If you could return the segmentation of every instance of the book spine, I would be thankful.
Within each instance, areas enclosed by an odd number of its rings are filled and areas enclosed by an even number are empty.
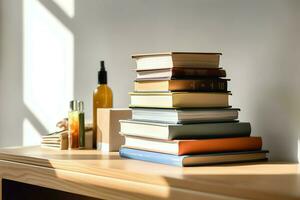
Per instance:
[[[180,90],[189,91],[195,91],[214,92],[227,92],[227,80],[223,79],[201,79],[203,80],[198,80],[190,81],[186,84],[183,83],[180,85],[170,83],[170,87],[169,90],[172,91],[182,91]]]
[[[183,166],[182,157],[180,156],[159,153],[146,151],[138,150],[122,147],[121,146],[119,153],[120,157],[138,160],[140,160],[150,162],[159,163],[168,165],[179,166]]]
[[[226,71],[222,69],[202,69],[184,68],[172,68],[172,78],[181,78],[198,77],[226,77]]]
[[[193,141],[179,140],[178,144],[179,146],[178,150],[179,150],[178,154],[177,155],[200,154],[205,153],[215,153],[242,151],[248,151],[261,150],[262,146],[262,141],[261,137],[240,137],[236,138],[226,138],[201,140]]]

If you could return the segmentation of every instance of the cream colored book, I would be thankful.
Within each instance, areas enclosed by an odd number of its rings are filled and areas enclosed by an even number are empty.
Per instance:
[[[60,144],[61,142],[61,140],[44,140],[43,139],[42,144]]]
[[[166,52],[164,53],[141,54],[139,54],[133,55],[132,58],[136,60],[137,66],[137,70],[138,70],[160,69],[165,68],[181,67],[198,68],[218,68],[219,66],[219,62],[221,53],[213,53],[191,52]]]
[[[230,93],[195,92],[176,92],[154,93],[145,93],[136,92],[130,93],[131,101],[131,107],[145,107],[168,108],[200,108],[221,107],[228,107],[229,105],[228,100]]]
[[[43,148],[47,148],[59,150],[66,150],[69,148],[64,149],[66,148],[62,148],[60,144],[41,144],[42,149]]]

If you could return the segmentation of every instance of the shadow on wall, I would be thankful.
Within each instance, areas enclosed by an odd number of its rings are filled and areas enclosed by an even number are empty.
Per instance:
[[[35,124],[25,116],[23,124],[23,145],[31,145],[38,144],[41,132],[45,134],[55,130],[55,125],[59,119],[66,117],[68,110],[69,101],[73,99],[74,55],[74,33],[62,21],[51,12],[43,2],[50,2],[54,5],[54,1],[47,1],[29,0],[23,2],[23,96],[24,106],[32,113],[31,117],[35,116]],[[69,18],[73,17],[74,7],[74,0],[56,1],[61,3],[61,7],[67,10],[63,13],[67,13],[71,16],[64,15]],[[44,126],[43,132],[35,128],[37,124]],[[60,7],[56,6],[56,9],[62,10]]]
[[[0,90],[5,97],[2,105],[7,105],[0,115],[2,119],[8,119],[0,122],[1,128],[13,132],[8,136],[3,134],[1,137],[1,146],[22,145],[32,145],[39,144],[41,135],[49,133],[55,129],[55,125],[59,119],[66,117],[69,107],[69,100],[76,98],[86,101],[87,120],[90,118],[92,92],[96,84],[96,80],[98,68],[97,63],[94,63],[95,68],[92,73],[93,79],[89,76],[81,75],[82,72],[91,71],[86,69],[83,64],[80,63],[81,59],[75,58],[74,54],[80,54],[76,57],[80,57],[83,53],[89,57],[94,52],[96,59],[88,59],[93,61],[101,59],[98,55],[105,55],[104,50],[103,52],[90,51],[76,51],[75,47],[84,49],[85,42],[80,46],[75,39],[81,37],[73,33],[81,29],[80,18],[75,19],[75,7],[77,3],[73,0],[67,0],[63,1],[55,0],[30,0],[26,1],[1,1],[0,4],[4,13],[1,14],[7,18],[1,18],[1,26],[6,32],[3,37],[1,33],[1,40],[8,41],[2,45],[6,48],[1,54],[1,65],[14,66],[10,67],[0,68],[1,72],[0,79],[1,83]],[[128,105],[122,96],[127,95],[128,89],[121,89],[117,88],[120,92],[116,93],[118,106],[121,105],[118,101],[122,101],[124,105]],[[125,87],[120,82],[117,87]],[[75,93],[74,88],[83,92],[79,92]],[[86,96],[86,91],[90,91],[90,95]],[[15,88],[14,94],[9,91]],[[88,30],[90,33],[84,35],[91,35],[92,31]],[[79,75],[75,74],[75,67]],[[101,41],[100,45],[105,43],[105,41]],[[16,14],[8,13],[12,11]],[[97,35],[96,38],[102,38]],[[93,87],[89,88],[89,84]],[[127,70],[127,67],[122,70]],[[92,82],[92,84],[85,83]]]
[[[8,15],[12,19],[6,19],[5,24],[3,18],[1,25],[4,30],[4,35],[1,39],[5,42],[6,49],[1,52],[2,59],[1,80],[3,83],[1,90],[5,96],[3,104],[8,106],[3,108],[4,112],[1,117],[1,127],[5,130],[12,130],[11,136],[3,135],[1,141],[2,145],[32,145],[39,144],[40,140],[42,134],[46,134],[54,130],[57,120],[65,117],[68,110],[68,103],[73,97],[74,40],[73,33],[50,12],[41,1],[35,0],[29,0],[27,1],[3,1],[1,7],[4,12],[3,16]],[[74,0],[70,1],[63,1],[65,6],[74,4]],[[8,68],[3,64],[14,67]],[[15,14],[7,14],[12,11]],[[57,5],[56,7],[62,11]],[[3,119],[7,119],[6,123]]]
[[[1,22],[1,56],[0,77],[1,107],[0,120],[1,133],[0,138],[1,146],[6,146],[27,144],[39,142],[40,134],[38,133],[47,133],[47,127],[41,121],[33,110],[26,105],[24,95],[25,88],[24,81],[24,65],[23,61],[25,60],[23,53],[23,41],[27,39],[24,38],[23,21],[23,6],[22,1],[0,1],[1,14],[0,18]],[[27,92],[34,86],[30,79],[28,81],[26,86],[32,85],[26,88]],[[35,87],[39,87],[39,83],[35,85]],[[24,130],[30,130],[25,133]],[[35,73],[33,71],[29,73]]]
[[[55,125],[59,119],[64,118],[68,112],[69,102],[73,98],[74,56],[74,37],[72,32],[52,13],[47,9],[43,2],[50,2],[55,5],[55,1],[50,1],[28,0],[29,1],[1,1],[1,28],[3,28],[1,35],[1,74],[0,76],[1,84],[0,90],[3,95],[1,119],[0,125],[2,130],[9,130],[10,134],[5,133],[1,135],[1,146],[20,145],[32,145],[39,144],[41,136],[55,130]],[[57,4],[55,8],[60,11],[65,13],[62,8],[68,6],[66,13],[70,14],[74,8],[74,0],[66,1],[56,1],[62,3],[61,9]]]

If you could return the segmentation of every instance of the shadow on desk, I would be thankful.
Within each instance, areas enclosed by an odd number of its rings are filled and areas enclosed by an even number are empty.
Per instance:
[[[14,181],[8,180],[3,179],[2,182],[3,195],[2,200],[42,200],[40,199],[47,200],[100,200],[98,199],[84,196],[70,193],[51,189],[33,185],[18,182]]]
[[[59,154],[53,154],[48,157],[49,158],[59,160],[121,160],[120,156],[116,154],[117,155],[111,155],[89,154],[79,154],[65,155],[63,156]]]
[[[261,163],[242,163],[213,166],[205,166],[197,168],[197,172],[189,174],[190,173],[183,173],[182,179],[185,179],[186,189],[192,190],[196,191],[200,189],[202,193],[217,195],[213,199],[219,196],[235,197],[244,199],[268,199],[272,200],[291,199],[300,199],[300,173],[299,175],[300,168],[296,164],[272,163]],[[176,194],[170,191],[168,198],[172,199],[176,199]],[[169,185],[174,185],[173,180],[168,178],[165,179]],[[207,198],[212,196],[208,195]],[[187,171],[189,171],[186,167]]]

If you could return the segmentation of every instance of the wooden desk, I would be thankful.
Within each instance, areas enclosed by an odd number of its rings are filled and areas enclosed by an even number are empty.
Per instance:
[[[0,178],[26,183],[96,198],[111,199],[204,199],[280,199],[300,199],[300,168],[298,164],[260,163],[197,167],[181,168],[133,160],[121,159],[116,152],[109,155],[103,155],[99,152],[94,150],[62,151],[43,149],[36,147],[29,147],[27,148],[22,148],[0,149]]]

